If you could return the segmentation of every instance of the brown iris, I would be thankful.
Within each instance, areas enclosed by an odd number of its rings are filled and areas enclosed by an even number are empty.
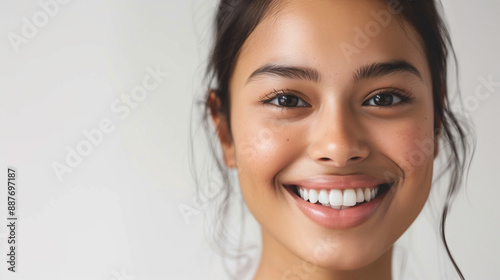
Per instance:
[[[298,105],[299,98],[295,96],[291,95],[285,95],[278,97],[278,103],[280,106],[289,107],[294,107]]]
[[[376,105],[381,106],[388,106],[393,104],[394,97],[392,96],[394,95],[382,94],[378,94],[373,97],[373,101]]]

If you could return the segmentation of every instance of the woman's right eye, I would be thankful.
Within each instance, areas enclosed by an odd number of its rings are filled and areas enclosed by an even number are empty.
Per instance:
[[[274,92],[274,93],[269,94],[273,96],[266,96],[266,100],[262,100],[264,104],[271,104],[280,107],[290,107],[288,108],[297,107],[310,107],[310,105],[305,101],[294,93],[280,92]]]

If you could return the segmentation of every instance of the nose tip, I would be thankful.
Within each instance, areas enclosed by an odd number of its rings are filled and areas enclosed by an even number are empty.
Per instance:
[[[347,139],[339,135],[335,137],[327,136],[323,139],[312,144],[309,149],[309,154],[311,158],[319,163],[339,167],[344,167],[361,162],[370,155],[369,149],[367,145],[357,140],[351,139]]]
[[[315,123],[311,126],[308,151],[309,157],[315,161],[323,165],[328,165],[336,167],[343,167],[359,163],[366,159],[370,154],[370,148],[364,132],[366,130],[354,114],[351,114],[344,106],[329,110],[325,110],[319,115]]]

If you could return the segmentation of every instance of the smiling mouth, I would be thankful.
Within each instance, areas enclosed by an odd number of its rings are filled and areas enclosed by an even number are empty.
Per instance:
[[[371,201],[372,200],[388,191],[394,184],[394,182],[390,183],[384,183],[373,187],[342,189],[309,189],[295,185],[286,186],[296,195],[302,199],[312,204],[317,204],[333,208],[333,209],[342,210],[358,206]]]

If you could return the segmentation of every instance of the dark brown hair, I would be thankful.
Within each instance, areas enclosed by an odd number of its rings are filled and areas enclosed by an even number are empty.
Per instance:
[[[447,63],[450,56],[456,61],[448,31],[436,7],[441,7],[440,3],[433,0],[402,0],[398,3],[403,7],[398,15],[398,20],[407,22],[420,36],[432,77],[432,87],[435,116],[435,135],[441,140],[440,147],[440,154],[445,157],[445,165],[437,178],[448,172],[450,176],[446,200],[441,214],[440,232],[443,243],[452,263],[460,278],[464,278],[450,251],[446,241],[445,230],[446,218],[451,204],[466,175],[474,147],[472,131],[451,111],[447,85]],[[207,75],[209,86],[207,94],[214,91],[220,102],[219,113],[223,116],[229,130],[230,127],[229,92],[229,81],[241,47],[251,33],[270,9],[271,5],[275,5],[280,0],[221,0],[218,7],[215,23],[214,45],[208,62]],[[224,225],[230,202],[229,196],[232,190],[227,170],[217,155],[217,144],[211,143],[212,151],[222,178],[222,186],[219,195],[220,201],[217,212],[221,215],[215,225],[215,229],[222,244],[227,244],[227,229]],[[206,129],[210,131],[210,113],[207,95],[204,101],[204,118]],[[388,4],[398,0],[384,0]],[[237,258],[240,254],[228,254]]]

